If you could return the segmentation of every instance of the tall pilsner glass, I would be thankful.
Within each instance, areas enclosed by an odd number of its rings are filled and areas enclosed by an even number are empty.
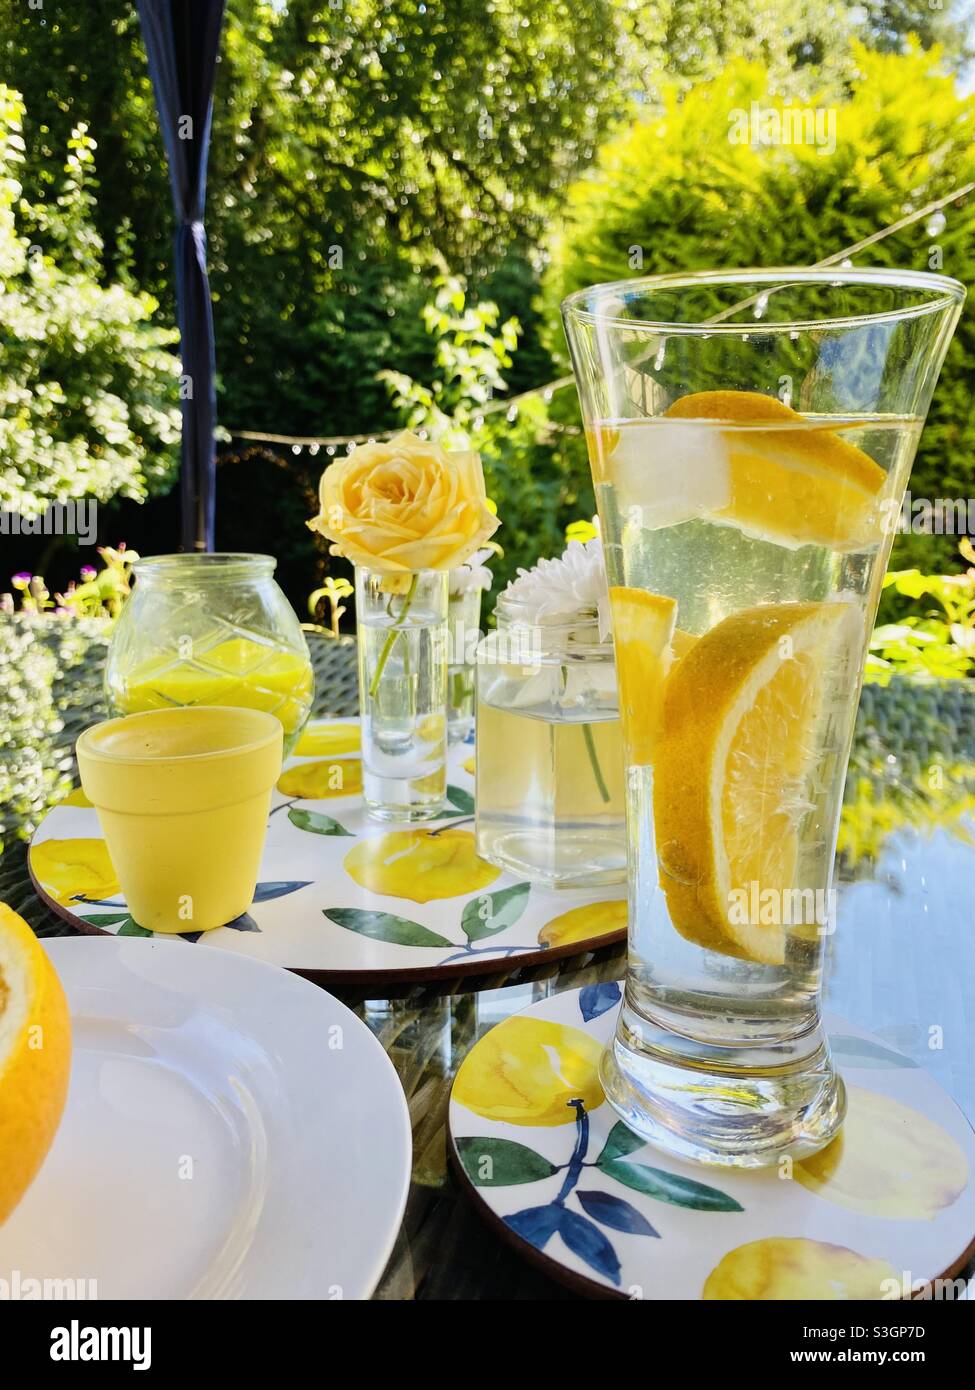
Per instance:
[[[626,999],[601,1071],[608,1098],[630,1127],[652,1142],[682,1157],[754,1168],[820,1149],[841,1126],[846,1102],[821,1025],[820,991],[824,948],[835,921],[831,880],[839,814],[866,650],[907,479],[935,382],[963,304],[964,287],[944,277],[892,270],[783,270],[666,275],[593,287],[567,299],[562,308],[583,410],[608,569],[626,751],[630,918]]]

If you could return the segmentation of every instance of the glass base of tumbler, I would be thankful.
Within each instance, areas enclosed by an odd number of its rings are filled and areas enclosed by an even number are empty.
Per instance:
[[[371,797],[367,789],[364,793],[364,802],[368,816],[374,820],[389,823],[407,824],[428,822],[441,816],[446,805],[445,798],[441,797],[428,803],[397,802],[392,794],[389,800],[376,799],[374,793]]]
[[[819,1028],[784,1044],[740,1048],[703,1046],[636,1019],[625,1006],[614,1038],[603,1055],[600,1073],[607,1100],[630,1128],[656,1147],[685,1159],[723,1167],[757,1168],[773,1166],[786,1155],[796,1160],[820,1150],[838,1133],[846,1112],[845,1087],[834,1069],[826,1039]]]

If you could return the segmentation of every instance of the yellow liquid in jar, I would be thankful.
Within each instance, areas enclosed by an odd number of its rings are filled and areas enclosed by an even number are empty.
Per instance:
[[[243,638],[227,640],[198,657],[174,661],[169,658],[156,658],[133,671],[130,678],[113,690],[114,701],[121,712],[127,714],[182,706],[211,705],[259,709],[277,716],[289,740],[297,735],[307,718],[313,698],[314,678],[310,660],[297,653],[274,650]]]

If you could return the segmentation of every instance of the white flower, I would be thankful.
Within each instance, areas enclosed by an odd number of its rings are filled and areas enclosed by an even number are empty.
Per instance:
[[[561,557],[541,560],[530,570],[519,569],[518,577],[507,586],[503,596],[518,601],[527,622],[531,623],[545,617],[570,617],[582,610],[596,610],[601,640],[606,641],[611,633],[610,607],[601,539],[597,538],[586,542],[570,541]]]
[[[449,572],[449,596],[455,597],[474,589],[489,590],[493,581],[493,574],[483,561],[495,553],[493,546],[477,550],[463,565]]]

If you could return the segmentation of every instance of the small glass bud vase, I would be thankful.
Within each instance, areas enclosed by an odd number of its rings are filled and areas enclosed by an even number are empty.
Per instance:
[[[424,821],[437,815],[445,806],[447,730],[446,705],[447,696],[448,576],[447,571],[423,571],[403,578],[356,566],[356,603],[364,800],[369,814],[380,820],[398,822]]]
[[[453,744],[463,742],[472,733],[474,725],[474,657],[481,635],[479,628],[482,590],[478,585],[450,594],[448,605],[449,640],[448,673],[448,706],[447,713],[448,743]]]
[[[624,762],[612,639],[601,640],[595,610],[526,622],[518,601],[501,597],[496,607],[497,629],[482,641],[476,653],[476,850],[482,858],[548,887],[591,887],[626,880]]]

